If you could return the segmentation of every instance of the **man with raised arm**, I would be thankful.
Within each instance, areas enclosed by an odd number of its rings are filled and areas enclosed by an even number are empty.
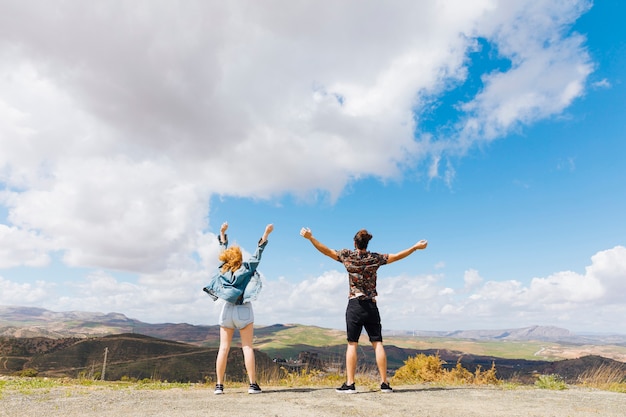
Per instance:
[[[348,272],[349,286],[349,300],[346,312],[347,344],[346,359],[346,367],[347,381],[335,391],[342,393],[356,393],[355,380],[358,340],[364,327],[374,348],[377,365],[381,379],[381,391],[387,393],[393,392],[387,378],[387,359],[382,340],[382,329],[379,311],[376,302],[377,293],[376,289],[377,271],[380,266],[403,259],[417,250],[427,248],[427,240],[421,240],[409,248],[394,254],[381,254],[367,251],[367,247],[372,235],[365,229],[360,230],[354,237],[354,250],[349,249],[335,250],[329,248],[314,238],[309,228],[302,228],[299,234],[311,242],[315,248],[323,254],[343,264]]]

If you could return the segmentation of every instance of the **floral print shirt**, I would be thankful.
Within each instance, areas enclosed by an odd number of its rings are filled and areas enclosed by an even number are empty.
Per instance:
[[[389,254],[381,254],[367,251],[361,254],[358,250],[343,249],[336,252],[338,256],[338,261],[344,265],[348,273],[349,283],[349,298],[363,298],[372,299],[377,296],[376,286],[377,276],[377,269],[388,262]]]

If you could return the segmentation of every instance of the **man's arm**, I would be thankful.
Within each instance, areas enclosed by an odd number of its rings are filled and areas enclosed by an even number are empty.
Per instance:
[[[306,239],[308,239],[318,251],[334,260],[338,260],[338,256],[336,251],[327,247],[327,246],[323,244],[313,237],[311,230],[303,227],[300,232],[300,235]]]
[[[387,264],[400,260],[408,256],[414,252],[419,249],[425,249],[427,246],[427,240],[421,240],[415,244],[411,247],[404,250],[395,254],[389,254],[388,257]]]

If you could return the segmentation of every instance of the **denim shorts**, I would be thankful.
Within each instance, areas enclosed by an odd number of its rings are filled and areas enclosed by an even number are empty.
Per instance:
[[[222,327],[234,329],[241,329],[254,322],[254,316],[252,304],[248,302],[241,305],[236,305],[232,303],[224,302],[222,308],[219,318],[219,325]]]
[[[348,342],[358,342],[361,333],[364,327],[368,335],[370,342],[382,342],[382,329],[380,315],[376,302],[372,300],[363,300],[356,298],[350,299],[346,311],[346,316],[347,338]]]

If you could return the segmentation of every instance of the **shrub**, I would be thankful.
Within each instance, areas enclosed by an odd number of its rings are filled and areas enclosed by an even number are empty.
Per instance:
[[[424,354],[419,354],[413,357],[410,357],[405,361],[403,366],[397,370],[394,376],[394,381],[402,383],[411,383],[432,382],[441,380],[445,372],[442,366],[445,363],[440,359],[439,355],[432,356],[428,356]]]
[[[540,375],[534,385],[542,389],[558,390],[562,390],[567,389],[567,385],[564,381],[563,378],[556,374],[552,374],[548,375]]]
[[[35,369],[31,368],[27,368],[27,369],[22,370],[15,373],[16,376],[25,377],[35,377],[38,375],[38,371]]]
[[[473,383],[476,384],[495,384],[500,382],[497,377],[497,373],[494,361],[491,367],[488,371],[482,371],[482,368],[479,366],[477,366],[474,376]]]
[[[447,370],[443,368],[444,362],[440,359],[439,355],[429,356],[422,354],[418,354],[417,356],[408,358],[405,362],[404,366],[397,370],[393,379],[398,383],[406,383],[410,384],[426,382],[437,382],[451,384],[494,384],[499,382],[496,376],[496,371],[495,364],[487,371],[483,371],[479,365],[473,373],[462,366],[460,359],[453,369]]]

